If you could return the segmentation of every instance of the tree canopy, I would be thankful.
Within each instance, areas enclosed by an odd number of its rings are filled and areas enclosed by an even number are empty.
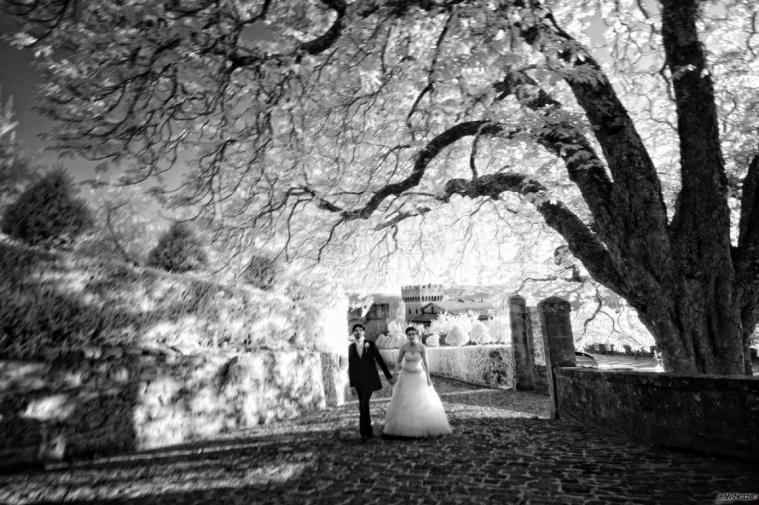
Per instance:
[[[295,2],[272,0],[115,1],[5,0],[6,9],[29,22],[25,32],[16,36],[17,45],[35,48],[48,72],[44,110],[62,122],[57,137],[61,147],[96,158],[129,161],[125,180],[136,182],[178,167],[186,172],[182,186],[169,194],[174,203],[195,207],[200,218],[213,222],[221,237],[244,252],[264,238],[282,251],[319,258],[359,229],[377,230],[376,248],[392,251],[401,232],[414,229],[430,215],[447,212],[479,222],[500,222],[530,206],[562,238],[595,279],[630,302],[661,347],[667,369],[700,373],[740,373],[750,370],[747,339],[759,318],[759,237],[757,191],[759,172],[756,137],[757,77],[757,7],[750,0],[621,0],[614,2],[552,0],[330,0]]]
[[[92,212],[84,200],[76,197],[76,189],[69,175],[64,171],[59,169],[50,172],[26,189],[10,204],[3,210],[0,226],[3,232],[30,245],[39,245],[59,242],[70,247],[78,237],[92,228],[94,224]]]

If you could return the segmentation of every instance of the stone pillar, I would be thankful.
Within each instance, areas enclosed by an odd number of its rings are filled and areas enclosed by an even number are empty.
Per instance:
[[[546,395],[550,395],[546,366],[542,319],[541,315],[537,307],[527,307],[527,319],[528,337],[532,343],[532,350],[534,361],[532,373],[534,389],[535,392]]]
[[[538,310],[540,314],[545,355],[546,373],[549,394],[552,399],[552,408],[551,417],[556,417],[556,401],[553,369],[559,367],[576,367],[574,344],[571,325],[570,314],[571,308],[567,301],[557,297],[549,297],[538,304]]]
[[[533,340],[530,330],[529,323],[525,299],[520,296],[512,296],[508,298],[512,341],[512,353],[514,365],[514,373],[515,389],[521,391],[530,391],[534,390],[534,379],[533,375],[534,367]]]
[[[537,307],[527,307],[528,317],[527,315],[528,331],[528,335],[531,340],[535,366],[546,366],[543,333],[542,317]]]

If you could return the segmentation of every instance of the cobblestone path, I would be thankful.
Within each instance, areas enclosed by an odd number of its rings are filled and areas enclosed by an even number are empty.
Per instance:
[[[547,403],[545,397],[510,391],[483,390],[438,378],[436,382],[455,430],[453,435],[439,439],[403,441],[378,438],[362,445],[357,430],[357,405],[351,404],[216,440],[157,451],[50,466],[42,470],[0,476],[0,503],[157,504],[419,504],[711,504],[719,492],[759,492],[759,468],[748,463],[652,448],[620,439],[597,436],[578,426],[546,419]],[[377,435],[388,402],[386,389],[373,402],[373,417]]]

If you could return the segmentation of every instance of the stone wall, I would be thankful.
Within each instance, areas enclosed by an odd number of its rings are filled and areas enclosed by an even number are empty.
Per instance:
[[[707,376],[684,376],[644,372],[611,371],[583,368],[556,368],[554,374],[558,404],[558,414],[561,419],[576,421],[602,433],[618,434],[660,445],[731,456],[759,459],[759,377]]]
[[[23,361],[0,361],[0,467],[14,467],[73,457],[161,447],[216,436],[223,433],[298,415],[303,412],[343,403],[347,375],[345,359],[338,356],[303,350],[266,351],[246,353],[207,352],[202,355],[185,355],[145,349],[115,347],[99,350],[88,356],[79,353],[62,356],[50,363]]]
[[[490,387],[513,388],[513,365],[510,347],[499,345],[476,345],[474,346],[448,347],[427,347],[428,362],[431,374],[460,380],[464,382]],[[398,349],[379,349],[388,366],[392,369],[398,354]]]

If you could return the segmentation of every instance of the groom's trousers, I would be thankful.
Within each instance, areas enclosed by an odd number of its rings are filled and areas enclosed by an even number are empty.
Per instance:
[[[359,417],[360,433],[362,437],[371,438],[373,435],[370,413],[370,399],[373,391],[369,389],[357,389],[357,393],[359,402]]]

